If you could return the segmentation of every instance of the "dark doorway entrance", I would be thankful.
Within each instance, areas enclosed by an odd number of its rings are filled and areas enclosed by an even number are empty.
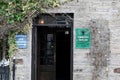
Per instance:
[[[70,80],[72,75],[71,76],[72,68],[72,26],[69,26],[69,27],[65,25],[60,26],[58,25],[52,25],[54,26],[48,25],[38,25],[33,28],[33,45],[32,64],[32,80]]]
[[[37,48],[38,46],[37,53],[37,80],[70,80],[70,49],[71,47],[70,48],[71,42],[70,44],[71,39],[71,35],[70,32],[71,34],[70,28],[51,28],[45,27],[47,28],[42,28],[38,27],[37,30],[37,44],[38,42]]]
[[[56,76],[57,80],[70,80],[70,30],[65,30],[63,31],[58,31],[56,34]]]

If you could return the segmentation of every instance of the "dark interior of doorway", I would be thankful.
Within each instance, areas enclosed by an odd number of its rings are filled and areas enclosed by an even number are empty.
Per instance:
[[[70,63],[71,59],[70,61],[71,55],[71,28],[56,28],[52,27],[54,28],[44,27],[38,27],[37,30],[37,40],[38,46],[37,59],[37,72],[38,72],[37,75],[37,77],[38,75],[37,80],[43,79],[41,80],[70,80],[70,65],[71,65]],[[55,63],[54,64],[50,63],[52,64],[46,64],[42,61],[41,63],[40,59],[41,61],[39,54],[38,56],[39,52],[41,55],[41,52],[39,48],[41,48],[39,47],[44,45],[42,44],[44,40],[46,42],[45,38],[43,36],[47,35],[45,34],[54,34],[54,38],[55,44],[54,42],[55,49],[54,47],[55,51],[54,49],[55,53],[54,52],[55,57],[55,61],[54,61]],[[56,69],[53,69],[48,65],[53,65],[55,64],[55,67],[52,67]],[[46,79],[42,76],[40,75],[43,75],[43,73],[45,77],[49,77]],[[55,74],[54,76],[54,78],[52,78],[50,77],[54,75],[50,75],[53,74]],[[42,65],[44,67],[39,67]],[[55,70],[55,72],[53,71],[52,70]],[[38,69],[38,68],[42,68],[40,69]],[[51,70],[50,70],[48,69],[52,69]],[[45,73],[48,72],[47,74]],[[39,64],[41,65],[38,65]],[[42,77],[44,78],[41,78]]]
[[[31,80],[73,80],[73,46],[73,26],[74,14],[72,13],[41,13],[34,17],[33,20],[32,37],[32,62],[31,66],[32,68],[31,76]],[[52,61],[54,60],[46,60],[48,61],[46,63],[43,58],[43,60],[40,60],[40,56],[42,59],[42,53],[45,52],[45,54],[47,50],[44,50],[44,44],[46,44],[45,40],[44,39],[46,38],[42,38],[48,33],[49,38],[50,37],[52,37],[51,33],[53,33],[54,36],[55,34],[55,51],[55,55],[54,59],[55,59],[55,65]],[[41,47],[41,44],[43,47],[43,48],[39,48]],[[43,21],[44,23],[40,22]],[[41,41],[42,41],[44,42],[42,43]],[[67,30],[68,32],[66,32]],[[69,32],[69,34],[67,33]],[[43,39],[41,40],[39,39]],[[45,57],[44,55],[43,57]],[[49,55],[48,57],[50,57]],[[53,78],[54,77],[56,78]]]
[[[64,31],[58,31],[56,35],[56,76],[57,80],[70,80],[70,32],[69,34],[70,30],[66,30],[66,32]]]

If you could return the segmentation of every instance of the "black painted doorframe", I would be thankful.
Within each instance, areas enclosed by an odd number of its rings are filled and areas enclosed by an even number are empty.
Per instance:
[[[56,27],[64,27],[69,25],[60,25],[61,24],[56,25],[52,24],[54,25],[50,24],[52,25],[45,25],[47,24],[41,25],[32,24],[34,25],[31,27],[33,27],[32,30],[32,52],[31,56],[32,54],[31,59],[31,80],[37,80],[36,75],[37,77],[37,70],[36,72],[37,68],[36,69],[37,65],[36,63],[37,59],[37,56],[36,58],[37,52],[37,27],[46,26],[52,27],[50,26],[54,27],[58,26]],[[71,41],[69,42],[71,42],[70,46],[71,44],[70,55],[70,80],[73,80],[73,20],[71,25],[70,26],[69,24],[70,30],[71,34],[70,32],[71,36]]]
[[[37,71],[36,73],[37,69],[37,61],[36,63],[37,59],[37,56],[36,58],[37,52],[37,28],[38,26],[33,26],[32,33],[32,61],[31,68],[32,66],[31,71],[31,80],[37,80],[37,76],[36,78],[37,74]],[[71,33],[71,48],[70,51],[71,49],[70,54],[71,52],[70,57],[70,80],[73,80],[73,28],[72,25],[70,31],[71,29],[70,33],[71,31],[70,35]],[[41,26],[39,26],[39,27],[40,27]]]

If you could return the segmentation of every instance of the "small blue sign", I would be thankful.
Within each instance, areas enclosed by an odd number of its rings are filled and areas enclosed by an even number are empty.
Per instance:
[[[19,34],[17,34],[16,37],[16,43],[18,47],[18,48],[22,49],[27,48],[27,35]]]

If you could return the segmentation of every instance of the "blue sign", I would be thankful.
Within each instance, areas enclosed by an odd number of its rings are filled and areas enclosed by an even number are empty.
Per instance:
[[[18,47],[19,48],[23,48],[21,49],[27,48],[27,35],[19,34],[17,34],[16,37],[16,43]]]

